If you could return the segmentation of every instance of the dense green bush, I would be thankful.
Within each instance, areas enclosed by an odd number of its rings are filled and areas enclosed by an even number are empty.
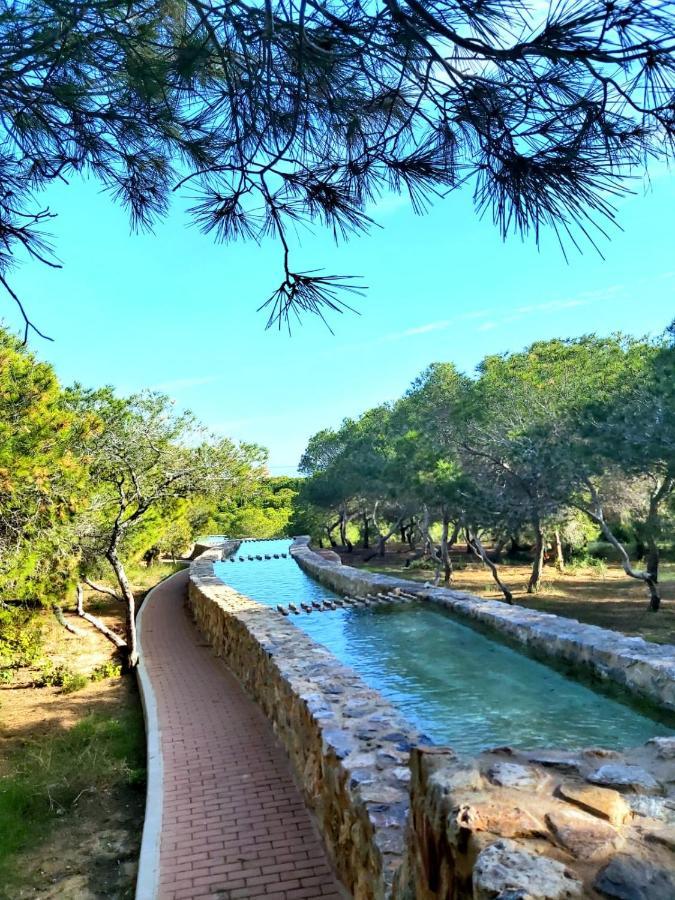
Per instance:
[[[12,606],[5,604],[0,604],[0,680],[6,682],[11,680],[13,670],[21,667],[33,665],[38,662],[43,652],[44,645],[43,632],[40,618],[36,611],[24,606]]]

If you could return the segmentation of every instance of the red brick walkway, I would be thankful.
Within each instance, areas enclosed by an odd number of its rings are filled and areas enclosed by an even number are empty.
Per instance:
[[[333,873],[313,823],[291,775],[287,759],[259,708],[245,695],[236,679],[209,649],[184,610],[188,573],[181,573],[154,590],[143,613],[141,647],[157,706],[163,767],[162,828],[159,861],[159,900],[185,900],[195,898],[286,900],[306,898],[341,900],[346,896]]]

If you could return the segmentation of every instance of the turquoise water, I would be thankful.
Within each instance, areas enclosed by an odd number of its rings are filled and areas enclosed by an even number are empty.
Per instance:
[[[306,602],[313,600],[328,599],[336,596],[333,592],[307,576],[291,558],[240,562],[239,557],[288,553],[291,541],[285,540],[276,541],[244,542],[234,557],[234,562],[227,561],[215,564],[216,574],[224,581],[255,600],[270,605]],[[294,617],[294,624],[298,624]]]
[[[508,744],[515,747],[555,746],[564,747],[601,746],[614,749],[637,745],[657,734],[674,734],[674,730],[627,706],[462,624],[443,610],[422,603],[394,607],[345,609],[293,616],[288,620],[322,644],[403,712],[408,719],[434,741],[454,747],[459,753],[475,753],[486,748]],[[307,576],[292,559],[257,562],[225,562],[217,564],[217,573],[221,579],[252,598],[271,605],[330,598],[336,595]],[[287,552],[289,541],[245,543],[236,556]]]

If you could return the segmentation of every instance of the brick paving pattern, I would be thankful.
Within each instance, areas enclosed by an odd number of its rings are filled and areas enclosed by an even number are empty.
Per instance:
[[[198,898],[282,900],[343,900],[348,896],[333,873],[315,826],[291,775],[289,763],[266,718],[219,659],[215,658],[185,611],[188,573],[180,573],[155,590],[143,615],[142,650],[158,706],[163,764],[163,809],[158,900],[194,900]]]

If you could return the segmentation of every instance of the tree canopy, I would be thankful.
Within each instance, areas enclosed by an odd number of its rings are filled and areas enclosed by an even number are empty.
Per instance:
[[[80,580],[124,603],[126,611],[126,639],[102,627],[133,665],[136,661],[134,617],[135,599],[127,572],[129,565],[164,554],[178,556],[189,550],[198,535],[216,524],[238,533],[245,527],[248,534],[281,534],[287,526],[294,489],[282,479],[270,479],[265,468],[266,452],[256,445],[241,444],[209,434],[190,413],[178,410],[167,396],[151,391],[123,398],[111,388],[86,389],[78,385],[63,389],[50,366],[37,360],[19,340],[0,328],[0,613],[13,622],[20,603],[52,605],[58,610]],[[236,510],[241,515],[219,520],[223,510]],[[103,624],[86,614],[99,628]]]
[[[59,594],[67,583],[73,566],[67,555],[59,552],[65,527],[82,503],[86,490],[86,473],[83,463],[72,450],[72,439],[76,423],[73,415],[64,405],[60,387],[51,366],[39,362],[11,335],[0,329],[0,591],[6,598],[25,599],[41,593],[48,598]],[[87,423],[79,423],[82,431],[86,431]]]
[[[301,492],[301,499],[325,511],[323,533],[333,541],[338,523],[344,545],[345,523],[358,520],[365,547],[370,539],[369,522],[380,537],[379,552],[384,553],[384,541],[399,530],[405,540],[416,532],[427,552],[444,564],[446,580],[452,575],[447,547],[462,533],[471,549],[489,565],[493,562],[482,547],[481,534],[489,536],[497,548],[523,534],[530,539],[534,556],[529,591],[536,591],[541,583],[545,547],[554,538],[560,548],[560,533],[582,513],[614,547],[627,574],[646,582],[653,609],[659,609],[658,572],[660,549],[672,534],[675,490],[675,348],[670,331],[662,340],[587,336],[576,339],[538,342],[523,351],[484,358],[473,377],[464,376],[448,363],[431,365],[397,402],[370,410],[357,420],[345,420],[339,429],[320,432],[311,439],[301,465],[309,477]],[[628,527],[645,568],[636,568],[618,535]],[[436,549],[429,529],[434,522],[442,525],[440,547]]]
[[[7,280],[10,265],[23,254],[56,266],[45,231],[53,212],[41,205],[40,193],[51,181],[91,172],[115,199],[129,208],[134,227],[148,227],[168,210],[173,190],[182,189],[192,200],[192,221],[219,240],[276,238],[280,242],[283,278],[266,302],[270,324],[287,322],[293,315],[343,309],[357,286],[349,277],[305,270],[291,257],[293,232],[299,222],[318,222],[339,238],[369,228],[371,204],[386,191],[406,192],[418,213],[433,199],[469,182],[478,214],[489,213],[503,235],[554,229],[563,244],[596,239],[615,215],[613,200],[650,161],[672,159],[675,130],[675,3],[646,0],[553,0],[546,4],[505,0],[380,0],[366,5],[350,0],[304,0],[300,3],[205,0],[87,0],[0,0],[0,100],[3,110],[0,155],[0,282],[21,307],[30,328],[28,309]]]

